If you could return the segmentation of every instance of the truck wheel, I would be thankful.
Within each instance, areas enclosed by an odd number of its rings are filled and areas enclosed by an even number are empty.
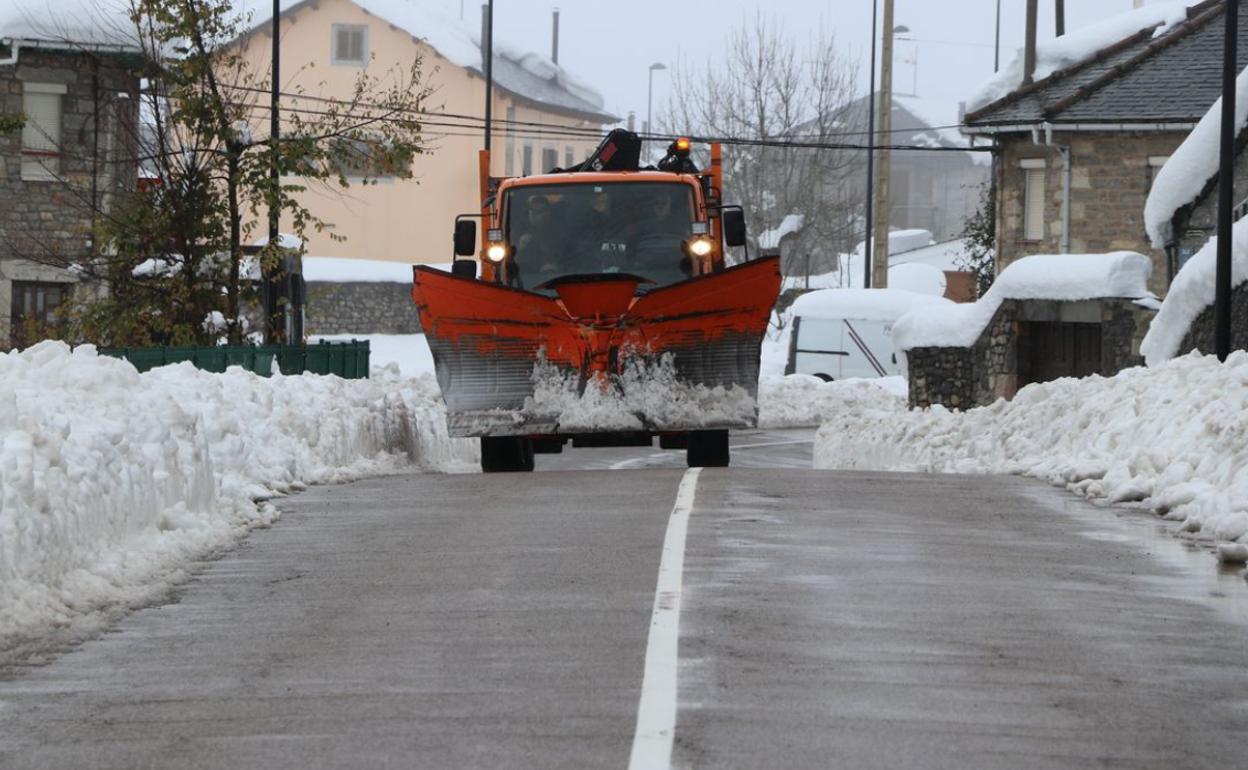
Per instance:
[[[687,463],[689,467],[728,467],[730,458],[729,445],[729,435],[727,430],[710,430],[708,431],[693,431],[689,433],[687,456]]]
[[[483,473],[512,472],[530,472],[534,470],[534,453],[532,440],[520,437],[481,437],[481,465]]]

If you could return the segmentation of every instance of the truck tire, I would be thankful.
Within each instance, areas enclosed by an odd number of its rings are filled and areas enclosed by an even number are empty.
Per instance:
[[[730,458],[729,445],[729,435],[727,430],[709,430],[707,431],[693,431],[689,433],[687,455],[687,463],[689,467],[728,467]]]
[[[530,472],[534,470],[534,453],[532,440],[520,437],[488,437],[481,437],[481,465],[483,473],[514,472]]]

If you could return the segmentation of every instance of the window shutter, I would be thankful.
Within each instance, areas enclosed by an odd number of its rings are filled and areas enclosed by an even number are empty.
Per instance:
[[[23,111],[27,118],[22,130],[22,145],[23,153],[22,170],[24,178],[42,177],[59,172],[59,155],[61,148],[62,99],[59,94],[27,90],[23,96]]]
[[[1029,168],[1025,169],[1024,236],[1025,240],[1043,240],[1045,233],[1045,212],[1046,174],[1044,168]]]

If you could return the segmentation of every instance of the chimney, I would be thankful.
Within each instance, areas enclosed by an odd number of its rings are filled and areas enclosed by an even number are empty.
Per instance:
[[[553,63],[558,64],[559,34],[559,22],[560,12],[557,7],[553,9],[552,32],[552,46],[551,59]]]
[[[1037,34],[1038,0],[1027,0],[1024,57],[1024,69],[1022,85],[1028,85],[1033,82],[1036,65],[1036,46]]]

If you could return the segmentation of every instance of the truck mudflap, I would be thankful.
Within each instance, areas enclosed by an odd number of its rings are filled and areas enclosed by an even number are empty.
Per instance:
[[[761,345],[780,286],[779,258],[767,257],[640,294],[635,291],[645,279],[623,274],[572,275],[551,283],[557,297],[458,276],[428,267],[415,267],[412,293],[432,352],[453,436],[547,435],[637,431],[673,431],[755,427],[757,420],[757,386]]]

